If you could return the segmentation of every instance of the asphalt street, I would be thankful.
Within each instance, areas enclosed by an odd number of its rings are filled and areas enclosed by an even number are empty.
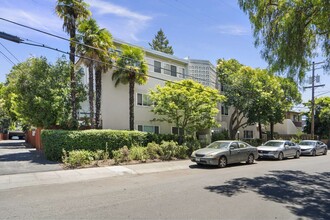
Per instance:
[[[9,140],[5,141],[0,141],[0,175],[5,175],[23,173],[29,173],[51,171],[58,170],[62,169],[59,163],[54,162],[46,160],[43,154],[39,152],[34,148],[26,148],[24,140]]]
[[[264,219],[330,219],[330,155],[313,157],[301,157],[301,159],[288,159],[281,161],[257,161],[254,165],[236,164],[223,169],[191,165],[185,169],[154,173],[118,176],[93,180],[86,180],[74,183],[42,185],[0,190],[0,219]]]

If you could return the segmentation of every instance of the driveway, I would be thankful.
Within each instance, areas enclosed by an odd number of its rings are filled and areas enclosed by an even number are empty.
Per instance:
[[[51,171],[58,170],[62,169],[59,163],[54,162],[46,160],[43,154],[39,152],[34,148],[27,148],[25,145],[25,141],[17,140],[9,140],[7,141],[0,141],[0,175],[16,174],[21,173],[29,173]]]

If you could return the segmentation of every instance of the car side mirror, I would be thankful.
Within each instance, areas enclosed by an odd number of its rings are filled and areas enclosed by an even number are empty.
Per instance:
[[[234,146],[230,146],[230,150],[232,150],[236,148]]]
[[[290,146],[286,144],[286,145],[283,146],[286,148],[288,148]]]

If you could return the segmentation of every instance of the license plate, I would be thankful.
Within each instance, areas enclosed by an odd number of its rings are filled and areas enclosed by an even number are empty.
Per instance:
[[[195,158],[195,161],[198,162],[200,161],[200,158]]]

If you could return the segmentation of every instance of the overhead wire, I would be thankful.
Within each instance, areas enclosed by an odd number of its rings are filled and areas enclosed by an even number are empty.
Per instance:
[[[16,59],[17,62],[21,62],[20,61],[11,51],[0,42],[0,46],[1,44],[3,48]]]
[[[4,56],[7,61],[14,65],[16,65],[13,61],[0,50],[0,53]]]
[[[50,33],[36,28],[18,23],[11,20],[0,17],[0,20],[2,20],[19,26],[36,31],[40,33],[48,35],[59,39],[64,40],[68,42],[73,42],[80,45],[93,49],[105,52],[105,51],[99,48],[93,46],[87,45],[78,41],[68,39],[55,34]],[[194,79],[198,81],[202,81],[206,83],[209,83],[215,86],[215,88],[217,84],[216,82],[208,81],[204,79],[189,75],[189,78]],[[125,57],[125,56],[119,54],[115,51],[109,51],[112,53],[116,53],[116,55],[121,57]],[[160,67],[160,69],[171,72],[171,70],[163,67]],[[125,58],[127,58],[133,61],[138,62],[138,61],[128,57]],[[184,77],[185,76],[183,73],[177,72],[176,73],[183,76]],[[148,63],[149,66],[155,67],[155,65],[151,64]],[[36,42],[28,39],[24,39],[32,42]],[[67,54],[69,52],[63,52]]]

